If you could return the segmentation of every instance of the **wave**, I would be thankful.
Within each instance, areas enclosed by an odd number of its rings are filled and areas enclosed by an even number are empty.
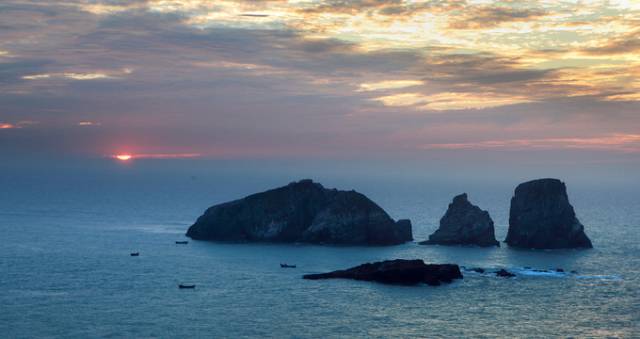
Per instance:
[[[572,274],[561,270],[547,270],[535,269],[523,267],[519,268],[517,267],[510,270],[517,275],[532,276],[542,277],[546,277],[563,278]]]
[[[537,269],[529,267],[491,268],[478,268],[480,267],[470,268],[462,266],[461,269],[465,274],[487,276],[495,277],[497,272],[501,270],[505,270],[510,273],[514,274],[515,276],[553,278],[564,278],[587,279],[601,280],[622,281],[622,277],[618,275],[588,275],[580,274],[575,271],[565,271],[562,269]]]
[[[577,279],[591,279],[604,280],[621,281],[623,280],[621,276],[617,275],[579,275],[574,277]]]

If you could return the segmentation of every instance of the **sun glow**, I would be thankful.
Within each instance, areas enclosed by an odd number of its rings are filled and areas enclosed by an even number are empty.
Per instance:
[[[117,154],[119,155],[115,155],[115,158],[121,161],[127,161],[131,159],[132,159],[132,155],[128,154]]]

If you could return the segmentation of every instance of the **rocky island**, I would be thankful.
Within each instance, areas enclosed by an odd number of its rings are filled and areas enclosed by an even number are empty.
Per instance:
[[[186,235],[192,239],[201,240],[251,242],[297,242],[323,244],[365,245],[394,245],[413,240],[410,220],[394,221],[384,210],[364,195],[355,191],[345,191],[325,188],[320,184],[307,179],[292,183],[286,186],[251,195],[241,199],[213,206],[206,210],[188,230]]]
[[[577,248],[591,248],[592,244],[584,231],[584,227],[576,217],[574,210],[568,199],[565,184],[557,179],[539,179],[520,184],[516,189],[511,201],[508,233],[505,241],[510,246],[523,248],[544,249]]]
[[[436,286],[442,283],[450,283],[455,279],[461,279],[463,278],[458,265],[452,264],[426,264],[421,260],[408,260],[399,259],[364,264],[349,269],[317,274],[308,274],[303,276],[304,279],[314,280],[323,279],[332,279],[336,278],[369,281],[373,281],[387,284],[410,285],[415,285],[421,283],[425,283],[432,286]]]
[[[453,198],[445,214],[441,219],[439,229],[429,236],[429,239],[419,243],[423,245],[472,245],[484,247],[495,246],[499,246],[499,242],[495,238],[494,224],[488,212],[483,210],[469,202],[466,192]]]

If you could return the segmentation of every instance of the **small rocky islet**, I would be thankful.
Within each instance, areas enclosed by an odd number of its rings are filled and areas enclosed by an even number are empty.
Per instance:
[[[443,283],[450,283],[454,280],[463,278],[458,265],[454,264],[425,264],[423,260],[411,260],[398,259],[364,264],[344,270],[339,270],[326,273],[304,275],[303,278],[311,280],[328,279],[348,279],[379,282],[386,284],[409,285],[414,285],[422,283],[433,286],[437,286]]]
[[[324,188],[321,184],[306,179],[278,188],[255,194],[233,201],[212,206],[188,229],[187,236],[195,240],[239,242],[267,242],[348,245],[397,245],[413,240],[411,222],[406,219],[395,221],[380,207],[364,195],[358,192]],[[505,241],[511,247],[538,249],[591,248],[592,244],[569,202],[565,184],[557,179],[538,179],[518,185],[511,200],[508,234]],[[347,269],[324,273],[304,275],[304,279],[312,280],[338,278],[373,281],[389,284],[413,285],[423,283],[433,286],[463,278],[457,264],[426,264],[421,260],[398,259],[365,264]],[[494,223],[488,212],[469,202],[467,194],[463,193],[455,197],[440,221],[440,226],[427,240],[419,243],[426,245],[471,245],[485,247],[500,246],[495,237]],[[505,270],[495,271],[496,276],[511,277],[516,275]]]

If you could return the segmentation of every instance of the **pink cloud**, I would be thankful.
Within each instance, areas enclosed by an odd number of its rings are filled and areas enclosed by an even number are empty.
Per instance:
[[[571,138],[549,138],[527,139],[516,139],[494,140],[464,143],[437,143],[422,145],[421,148],[426,149],[442,149],[449,150],[472,149],[575,149],[598,150],[608,150],[626,152],[640,152],[640,134],[627,134],[618,133],[599,137]]]
[[[25,120],[23,120],[16,123],[12,123],[0,122],[0,129],[15,129],[22,128],[27,126],[39,124],[38,123],[37,121]]]

